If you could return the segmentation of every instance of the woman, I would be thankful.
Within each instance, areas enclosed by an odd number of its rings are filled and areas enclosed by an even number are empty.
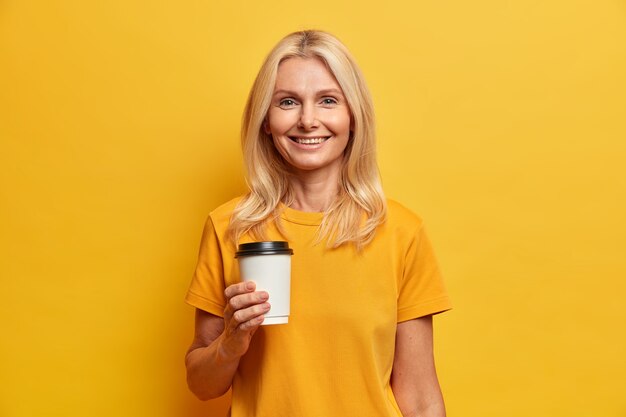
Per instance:
[[[376,165],[373,106],[362,75],[347,49],[332,35],[317,30],[292,33],[279,42],[266,59],[249,94],[242,127],[242,143],[250,193],[216,208],[210,215],[204,231],[197,269],[185,301],[196,307],[195,337],[186,357],[189,387],[201,400],[220,396],[232,387],[231,417],[445,416],[445,410],[435,370],[432,349],[432,315],[451,308],[432,251],[419,218],[397,203],[384,198]],[[241,283],[234,255],[236,244],[260,240],[288,240],[295,253],[292,259],[291,313],[288,324],[259,327],[272,302],[265,291],[256,291],[253,283]]]

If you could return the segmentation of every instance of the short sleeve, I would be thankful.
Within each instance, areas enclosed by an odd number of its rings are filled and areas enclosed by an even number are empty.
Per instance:
[[[225,291],[224,268],[220,244],[212,219],[209,217],[206,222],[201,241],[196,269],[185,299],[187,303],[195,307],[215,315],[222,317],[225,304],[224,289]]]
[[[410,243],[406,254],[402,280],[399,287],[398,306],[398,322],[405,321],[424,316],[443,312],[451,308],[450,300],[444,285],[442,276],[430,242],[422,225],[421,224],[414,237]]]

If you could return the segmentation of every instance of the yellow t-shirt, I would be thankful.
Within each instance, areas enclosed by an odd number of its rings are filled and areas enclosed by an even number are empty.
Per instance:
[[[324,243],[313,245],[323,213],[302,212],[285,207],[280,219],[287,235],[286,239],[272,226],[269,230],[270,240],[288,240],[294,251],[292,258],[291,311],[288,324],[261,326],[253,337],[249,350],[242,358],[232,384],[231,417],[397,417],[401,415],[390,387],[397,323],[450,309],[450,303],[430,244],[425,234],[421,219],[398,203],[388,200],[388,220],[378,228],[374,240],[360,253],[351,245],[328,250]],[[240,281],[234,245],[227,242],[225,233],[233,210],[239,199],[234,199],[210,213],[203,235],[197,268],[186,297],[188,304],[222,317],[225,303],[224,288]],[[240,243],[250,242],[245,237]]]

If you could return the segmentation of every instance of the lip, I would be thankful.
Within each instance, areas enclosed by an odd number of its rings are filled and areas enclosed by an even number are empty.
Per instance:
[[[334,136],[288,136],[289,140],[292,145],[299,149],[306,150],[316,150],[322,147],[331,140]],[[326,140],[321,143],[317,144],[301,144],[294,140],[294,138],[303,139],[326,138]]]
[[[326,135],[308,136],[299,136],[293,135],[295,136],[288,136],[292,141],[295,139],[313,139],[324,138],[328,139],[332,136],[330,135]]]

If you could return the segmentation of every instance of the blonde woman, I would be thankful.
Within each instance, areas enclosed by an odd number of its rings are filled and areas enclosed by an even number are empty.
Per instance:
[[[201,399],[216,398],[232,388],[231,417],[357,417],[445,416],[445,409],[434,365],[432,339],[432,316],[451,307],[421,219],[399,204],[384,198],[375,157],[374,109],[363,76],[347,49],[332,35],[319,31],[303,31],[288,35],[277,44],[265,60],[250,93],[243,118],[242,145],[250,192],[213,210],[205,226],[197,268],[185,300],[196,308],[195,337],[186,357],[188,387]],[[253,283],[241,283],[234,257],[237,244],[260,240],[287,240],[295,253],[292,259],[291,315],[288,324],[259,327],[272,302],[265,291],[256,291]]]

